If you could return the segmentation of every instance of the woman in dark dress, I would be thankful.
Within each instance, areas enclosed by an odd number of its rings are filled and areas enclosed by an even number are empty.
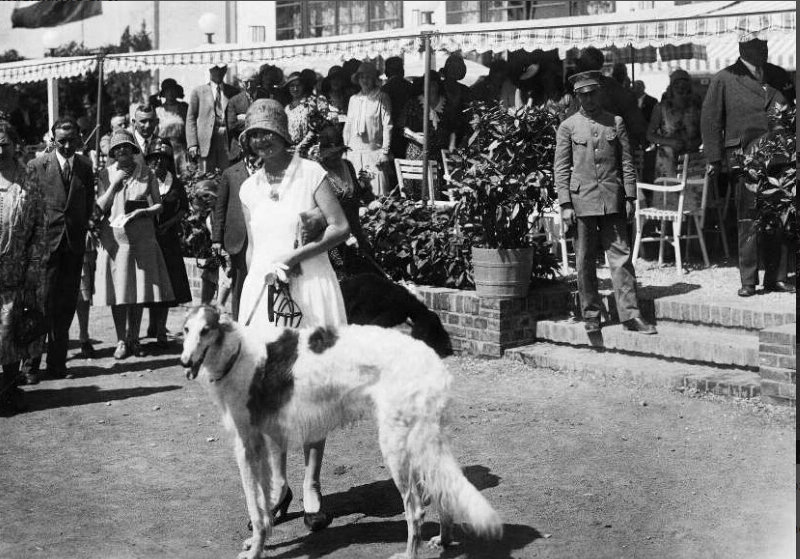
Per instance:
[[[146,157],[147,164],[157,178],[163,209],[156,222],[156,237],[164,258],[175,298],[173,302],[150,305],[150,324],[147,331],[148,337],[155,337],[158,346],[164,347],[168,344],[166,324],[169,308],[192,300],[190,288],[183,260],[181,245],[181,219],[190,206],[184,186],[175,173],[173,150],[168,140],[158,139],[152,143]]]

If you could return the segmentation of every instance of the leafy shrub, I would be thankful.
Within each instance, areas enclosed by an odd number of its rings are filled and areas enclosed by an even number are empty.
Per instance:
[[[212,252],[211,232],[208,226],[208,217],[213,211],[217,195],[216,189],[219,182],[219,175],[215,173],[203,173],[198,172],[185,174],[182,178],[186,187],[187,196],[189,200],[189,210],[185,213],[181,224],[182,230],[181,240],[183,257],[203,259],[204,263],[198,262],[198,267],[215,269],[221,266],[226,267],[220,256]]]
[[[407,280],[417,284],[464,289],[474,288],[469,245],[465,245],[452,208],[433,207],[406,198],[382,197],[370,205],[362,218],[363,229],[373,244],[376,262],[395,280]]]
[[[552,205],[554,194],[553,166],[557,128],[559,123],[558,114],[545,107],[523,107],[510,112],[497,104],[476,103],[472,107],[472,127],[474,131],[466,147],[457,151],[453,157],[452,179],[456,186],[454,195],[460,200],[459,218],[474,245],[486,248],[511,249],[529,247],[533,242],[532,229],[535,224],[533,218]]]
[[[759,229],[767,231],[783,230],[790,242],[797,243],[798,239],[795,202],[796,186],[796,106],[781,105],[770,116],[772,131],[760,139],[750,154],[743,159],[743,170],[747,187],[757,192],[757,217],[756,222]]]

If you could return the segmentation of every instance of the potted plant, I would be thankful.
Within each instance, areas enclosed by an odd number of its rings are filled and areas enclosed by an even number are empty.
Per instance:
[[[543,211],[551,206],[554,193],[553,166],[558,115],[546,107],[524,107],[510,111],[496,104],[475,103],[472,107],[472,127],[474,131],[466,146],[453,155],[454,170],[451,174],[459,202],[457,210],[465,242],[471,245],[474,280],[479,297],[524,297],[528,292],[535,255],[548,254],[543,251],[535,251],[533,232]],[[555,261],[550,258],[551,264],[540,262],[537,269],[555,269]]]

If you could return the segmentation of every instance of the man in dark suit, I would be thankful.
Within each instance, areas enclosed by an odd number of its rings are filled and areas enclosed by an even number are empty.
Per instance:
[[[622,118],[603,109],[601,102],[601,74],[595,70],[576,74],[572,78],[575,93],[581,105],[580,110],[563,121],[558,129],[554,165],[554,176],[563,222],[569,227],[577,224],[576,255],[578,286],[586,332],[597,333],[600,329],[601,300],[598,291],[596,272],[596,253],[598,237],[607,256],[616,300],[617,311],[625,329],[647,334],[656,334],[655,328],[642,320],[636,295],[635,276],[628,239],[627,224],[634,219],[636,192],[636,176],[627,132]]]
[[[240,91],[236,88],[223,82],[227,69],[227,64],[216,64],[210,68],[210,82],[194,89],[190,96],[186,125],[187,145],[190,157],[195,160],[199,155],[202,171],[225,170],[229,164],[229,136],[226,114],[228,102]]]
[[[737,295],[744,297],[753,296],[758,282],[758,257],[761,252],[765,268],[763,282],[765,291],[794,292],[794,287],[786,282],[787,272],[788,247],[784,237],[780,232],[770,235],[758,234],[755,225],[757,195],[748,188],[740,168],[738,158],[752,149],[758,139],[770,131],[769,113],[778,103],[794,103],[794,87],[786,71],[777,66],[767,63],[768,49],[766,41],[753,38],[739,43],[740,58],[737,62],[719,72],[712,79],[702,107],[701,130],[709,175],[715,175],[720,172],[723,160],[727,161],[731,188],[735,193],[741,286]]]
[[[27,180],[37,183],[44,194],[47,220],[47,278],[45,312],[49,328],[47,352],[47,374],[55,378],[73,378],[67,371],[66,364],[69,329],[76,309],[88,226],[95,202],[94,178],[91,160],[75,152],[82,146],[77,122],[70,118],[60,118],[51,128],[56,149],[30,161],[27,168]],[[39,358],[26,362],[24,368],[29,383],[38,382]]]
[[[633,83],[632,89],[637,100],[637,104],[644,118],[645,123],[649,123],[654,108],[657,103],[657,99],[645,93],[645,83],[641,80],[635,80]]]
[[[658,102],[655,98],[645,93],[645,83],[641,80],[635,80],[632,86],[632,90],[637,100],[637,104],[641,112],[645,122],[646,127],[648,127],[651,119],[654,108]],[[652,183],[655,179],[655,171],[656,149],[649,149],[644,152],[643,159],[642,178],[644,182]]]
[[[239,196],[241,184],[257,170],[255,164],[256,158],[245,149],[245,154],[242,160],[227,169],[223,172],[218,187],[216,204],[212,221],[212,250],[218,252],[223,249],[230,255],[232,271],[231,281],[232,285],[232,317],[238,321],[239,305],[243,285],[247,272],[246,252],[247,242],[246,226]]]

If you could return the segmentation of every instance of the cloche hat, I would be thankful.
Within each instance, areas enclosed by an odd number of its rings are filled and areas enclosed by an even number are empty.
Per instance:
[[[266,130],[275,133],[282,137],[287,144],[291,144],[291,138],[288,131],[288,125],[287,116],[284,107],[280,102],[270,99],[258,99],[248,109],[245,118],[245,127],[239,138],[240,144],[245,145],[247,134],[253,130]]]
[[[135,140],[134,136],[128,131],[124,129],[118,129],[113,132],[110,139],[109,154],[113,153],[115,148],[125,144],[131,145],[134,149],[134,153],[139,153],[140,149]]]

